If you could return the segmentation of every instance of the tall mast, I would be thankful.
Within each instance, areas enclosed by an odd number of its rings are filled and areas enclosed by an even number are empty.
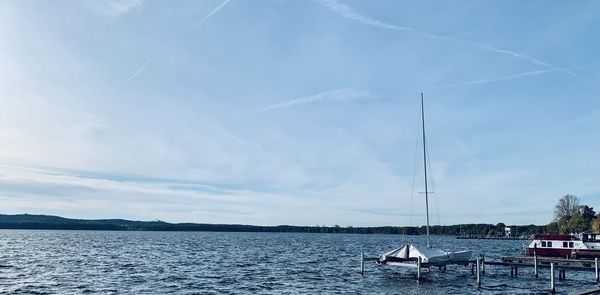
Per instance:
[[[424,172],[425,195],[426,205],[426,219],[427,225],[426,229],[427,243],[427,248],[430,248],[430,228],[429,217],[428,198],[428,194],[427,171],[427,165],[426,146],[425,123],[424,106],[423,93],[421,93],[421,104],[422,126],[422,130],[423,150]]]

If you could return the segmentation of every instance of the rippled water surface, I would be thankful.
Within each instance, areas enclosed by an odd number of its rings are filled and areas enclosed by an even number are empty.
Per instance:
[[[415,270],[367,263],[365,276],[359,274],[359,257],[362,250],[372,257],[397,246],[408,239],[399,236],[369,235],[274,233],[147,232],[71,231],[0,230],[0,294],[71,294],[88,293],[111,294],[236,294],[241,293],[312,294],[316,293],[359,294],[369,293],[388,294],[485,294],[546,293],[549,287],[549,274],[543,270],[537,280],[533,278],[531,269],[520,269],[519,277],[510,277],[510,268],[487,266],[487,272],[483,279],[483,289],[474,288],[476,281],[469,267],[455,266],[444,272],[437,270],[425,271],[422,282],[417,284]],[[468,249],[486,253],[486,259],[520,253],[524,241],[459,240],[449,237],[434,237],[434,246],[449,250]],[[593,287],[593,273],[581,272],[567,272],[567,280],[558,282],[558,291],[565,294],[578,289]],[[423,244],[423,237],[409,237],[413,242]]]

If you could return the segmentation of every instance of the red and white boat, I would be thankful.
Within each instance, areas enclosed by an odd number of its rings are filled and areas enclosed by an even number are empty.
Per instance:
[[[583,233],[583,234],[572,235],[560,234],[536,234],[530,241],[527,248],[527,255],[533,255],[553,257],[584,258],[589,258],[600,257],[600,234]]]

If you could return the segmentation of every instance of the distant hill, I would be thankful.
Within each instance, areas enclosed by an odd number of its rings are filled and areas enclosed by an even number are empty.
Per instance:
[[[64,218],[58,216],[25,214],[11,215],[0,215],[0,229],[35,229],[58,230],[103,230],[126,231],[202,231],[225,232],[293,232],[316,233],[343,233],[366,234],[397,234],[418,235],[425,234],[425,227],[399,227],[391,226],[369,227],[312,226],[294,226],[290,225],[264,226],[233,224],[174,223],[169,223],[161,221],[135,221],[119,219],[105,219],[93,220]],[[504,224],[495,225],[489,224],[464,224],[460,225],[432,226],[431,233],[435,235],[457,235],[461,234],[478,235],[496,234],[504,231]],[[524,226],[512,226],[521,235],[545,232],[545,226],[528,225]]]

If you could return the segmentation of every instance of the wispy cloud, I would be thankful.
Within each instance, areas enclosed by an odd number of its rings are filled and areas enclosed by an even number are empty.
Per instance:
[[[131,75],[122,83],[125,84],[126,84],[132,80],[136,77],[142,72],[144,71],[147,66],[151,62],[153,58],[151,57],[150,57]]]
[[[144,2],[144,0],[113,0],[105,2],[107,11],[112,15],[116,16],[120,16],[134,9],[142,9]]]
[[[201,19],[193,25],[189,27],[188,31],[192,31],[193,30],[209,18],[213,15],[218,12],[230,2],[230,0],[225,0],[220,4],[208,14]]]
[[[575,77],[575,73],[567,69],[553,65],[549,63],[527,55],[511,50],[499,48],[488,43],[477,41],[465,40],[452,36],[437,34],[421,30],[408,26],[400,26],[377,20],[353,11],[350,7],[335,0],[312,0],[323,6],[339,14],[344,17],[358,21],[365,24],[384,29],[411,32],[423,37],[444,40],[464,42],[470,44],[487,51],[511,56],[516,58],[525,60],[534,64],[550,69],[567,73]]]
[[[274,104],[261,108],[261,109],[244,114],[243,116],[253,115],[259,113],[270,111],[277,109],[286,108],[323,101],[329,100],[330,101],[346,101],[366,99],[372,98],[372,95],[368,92],[360,90],[345,88],[322,92],[315,95],[298,98],[289,100],[279,103]]]
[[[322,205],[322,201],[302,199],[288,195],[246,190],[229,189],[210,185],[201,185],[185,182],[153,180],[128,180],[98,177],[90,177],[74,172],[66,172],[60,169],[0,164],[0,200],[3,204],[3,212],[26,212],[30,213],[51,212],[64,212],[78,216],[96,216],[113,217],[115,210],[119,212],[119,216],[138,216],[144,219],[148,219],[153,216],[172,221],[193,221],[219,223],[233,223],[242,216],[248,219],[248,223],[270,224],[269,218],[276,216],[283,222],[298,207],[317,209]],[[113,206],[118,200],[119,208]],[[259,212],[267,208],[266,212]]]

